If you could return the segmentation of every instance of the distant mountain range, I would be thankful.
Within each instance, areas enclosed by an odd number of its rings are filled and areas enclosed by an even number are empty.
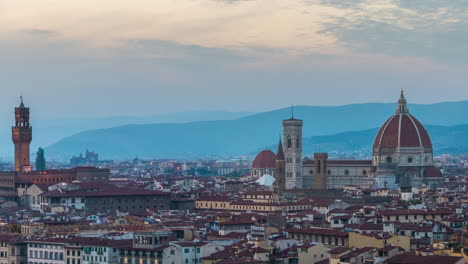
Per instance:
[[[281,120],[291,118],[291,108],[286,108],[273,111],[250,115],[231,120],[219,120],[179,123],[136,124],[84,131],[65,138],[50,146],[45,150],[48,157],[67,159],[71,156],[87,148],[97,151],[103,158],[110,159],[132,158],[136,156],[144,158],[191,158],[239,155],[251,153],[273,146],[277,141],[282,131]],[[373,140],[378,127],[395,111],[396,104],[382,103],[370,103],[341,106],[294,106],[294,116],[304,120],[304,153],[312,153],[317,151],[337,153],[335,155],[350,155],[356,150],[370,153]],[[468,133],[468,123],[468,101],[422,105],[409,105],[410,112],[426,125],[432,137],[435,149],[441,152],[468,152],[468,144],[466,144]]]
[[[33,153],[39,147],[45,147],[57,142],[58,140],[80,132],[95,129],[102,129],[131,124],[171,123],[184,123],[196,121],[223,120],[231,120],[253,114],[248,112],[207,111],[180,112],[162,115],[138,116],[119,116],[91,118],[76,118],[47,120],[36,118],[34,109],[31,109],[32,113],[33,139],[31,150]],[[0,130],[0,156],[13,156],[13,144],[11,141],[11,132],[8,125]],[[0,124],[9,124],[13,125],[13,115],[8,119],[0,119]],[[86,147],[83,147],[78,151],[83,152]]]
[[[378,128],[353,132],[346,132],[333,135],[309,137],[304,139],[304,153],[327,152],[335,156],[343,156],[350,155],[355,156],[359,153],[370,155],[372,154],[372,147],[376,133],[378,132]],[[468,153],[468,124],[464,125],[454,126],[439,126],[427,125],[426,128],[431,136],[434,149],[436,154],[449,153],[455,154]]]

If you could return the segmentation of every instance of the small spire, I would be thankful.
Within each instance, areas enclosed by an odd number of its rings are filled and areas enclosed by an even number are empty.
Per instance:
[[[20,99],[21,103],[20,104],[20,108],[25,108],[23,101],[23,97],[21,94]]]
[[[407,102],[404,96],[404,91],[405,90],[401,89],[400,94],[401,92],[400,97],[398,101],[398,107],[396,111],[397,116],[398,115],[403,114],[407,114],[409,113],[407,107]]]
[[[291,105],[291,119],[294,119],[294,105]]]
[[[282,141],[280,136],[279,140],[277,154],[277,160],[283,160],[285,159],[284,154]]]

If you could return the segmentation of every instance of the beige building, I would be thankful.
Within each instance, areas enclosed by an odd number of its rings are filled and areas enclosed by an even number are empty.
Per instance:
[[[349,233],[349,246],[355,248],[371,247],[378,248],[383,248],[386,246],[396,246],[401,248],[405,250],[405,251],[409,251],[411,247],[410,240],[411,242],[411,237],[398,235],[394,235],[390,237],[385,238],[381,238],[374,236],[370,235],[366,235],[352,232]]]
[[[2,234],[4,235],[0,235],[0,264],[27,264],[27,244],[18,236],[12,235],[8,235]]]
[[[349,247],[349,236],[347,232],[343,232],[338,230],[325,228],[311,228],[297,229],[293,228],[287,230],[288,238],[297,240],[303,242],[308,241],[310,242],[321,243],[328,247],[332,248],[337,247]]]
[[[330,248],[326,247],[321,243],[320,243],[313,245],[305,244],[305,245],[298,248],[298,255],[299,263],[316,263],[323,260],[328,259],[329,257],[328,251],[330,251]]]

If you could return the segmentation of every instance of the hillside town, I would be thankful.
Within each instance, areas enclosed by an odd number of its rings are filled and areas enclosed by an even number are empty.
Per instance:
[[[39,151],[35,166],[30,160],[29,144],[33,138],[28,109],[23,102],[15,110],[15,123],[12,130],[15,149],[15,163],[3,163],[0,175],[0,264],[262,264],[300,264],[304,263],[333,264],[401,264],[438,263],[457,264],[468,263],[468,156],[435,155],[430,137],[422,124],[409,112],[404,94],[401,90],[396,112],[384,123],[376,136],[371,157],[367,160],[330,158],[327,153],[302,153],[302,120],[293,117],[283,121],[283,135],[278,139],[277,151],[263,150],[252,159],[246,156],[223,160],[157,160],[99,161],[98,154],[90,151],[72,158],[70,164],[64,165],[46,163],[44,150]]]

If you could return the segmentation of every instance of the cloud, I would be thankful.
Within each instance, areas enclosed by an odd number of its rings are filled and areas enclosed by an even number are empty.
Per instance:
[[[32,36],[41,37],[49,37],[58,35],[58,33],[54,31],[45,29],[27,29],[19,31],[21,32],[28,35]]]
[[[348,48],[356,52],[369,52],[399,56],[421,57],[428,58],[447,64],[466,64],[468,57],[468,29],[467,25],[468,15],[465,11],[468,6],[467,1],[434,1],[406,0],[398,1],[394,0],[368,1],[344,0],[340,1],[330,0],[323,0],[323,4],[339,8],[348,13],[344,16],[334,16],[331,22],[323,23],[324,28],[321,32],[325,34],[332,34]]]

